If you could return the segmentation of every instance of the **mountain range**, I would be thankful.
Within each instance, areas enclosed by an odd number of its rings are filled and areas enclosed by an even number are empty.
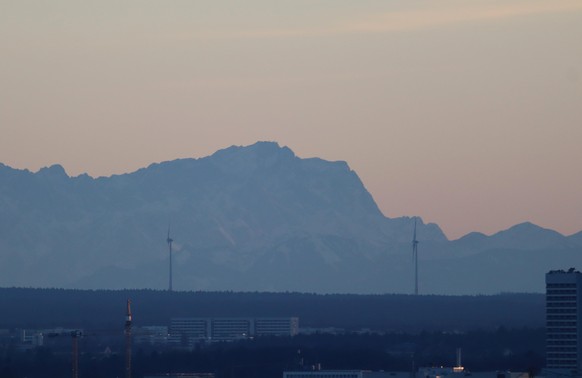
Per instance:
[[[168,287],[168,253],[166,241],[169,226],[173,240],[174,289],[179,290],[286,291],[329,293],[409,293],[414,283],[411,243],[415,217],[388,218],[384,216],[355,172],[344,162],[331,162],[316,158],[304,159],[298,157],[288,148],[273,142],[259,142],[248,147],[232,146],[200,159],[182,159],[154,164],[131,173],[95,178],[85,175],[69,178],[62,166],[54,165],[34,173],[0,164],[0,286],[47,287],[98,289],[141,288],[163,289]],[[539,292],[544,290],[544,273],[550,270],[582,265],[582,232],[568,236],[528,223],[523,223],[490,236],[479,233],[471,233],[457,240],[448,240],[439,227],[416,217],[419,246],[419,284],[421,294],[490,294],[502,292]]]

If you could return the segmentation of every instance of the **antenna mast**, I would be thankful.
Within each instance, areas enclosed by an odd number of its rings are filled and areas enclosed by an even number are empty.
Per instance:
[[[416,229],[417,217],[414,217],[414,230],[412,244],[412,250],[415,268],[415,283],[414,294],[418,296],[418,243],[419,243],[417,239],[416,238]]]
[[[125,320],[124,330],[125,338],[125,378],[131,378],[131,359],[132,355],[131,350],[131,336],[132,320],[131,305],[131,301],[129,298],[127,301],[127,310]]]
[[[173,279],[172,274],[172,245],[173,239],[171,239],[170,234],[170,225],[168,226],[167,241],[166,239],[169,249],[169,286],[168,291],[171,292],[173,291],[172,283]]]

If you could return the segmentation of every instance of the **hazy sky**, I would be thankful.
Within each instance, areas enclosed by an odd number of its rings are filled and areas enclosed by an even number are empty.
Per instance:
[[[131,1],[52,1],[0,0],[0,161],[12,167],[34,170],[59,162],[71,176],[84,172],[97,176],[133,171],[150,163],[184,157],[203,157],[229,145],[249,145],[258,140],[274,140],[293,149],[298,156],[347,161],[362,179],[386,216],[419,215],[426,221],[437,222],[451,239],[472,231],[492,233],[526,220],[568,234],[582,229],[582,0],[464,1],[359,0]]]

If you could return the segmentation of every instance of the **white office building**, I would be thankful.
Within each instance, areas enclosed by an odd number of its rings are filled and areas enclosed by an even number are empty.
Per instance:
[[[169,343],[176,346],[191,347],[200,342],[220,342],[233,341],[264,336],[293,336],[297,335],[299,328],[299,321],[297,317],[282,318],[274,318],[173,318],[171,321],[170,330]]]

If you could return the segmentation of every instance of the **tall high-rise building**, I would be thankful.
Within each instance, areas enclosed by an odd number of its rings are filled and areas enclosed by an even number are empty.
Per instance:
[[[567,271],[559,270],[549,271],[546,276],[546,374],[553,372],[560,375],[572,375],[577,376],[581,374],[582,346],[582,329],[579,325],[578,320],[582,320],[582,273],[572,268]]]

